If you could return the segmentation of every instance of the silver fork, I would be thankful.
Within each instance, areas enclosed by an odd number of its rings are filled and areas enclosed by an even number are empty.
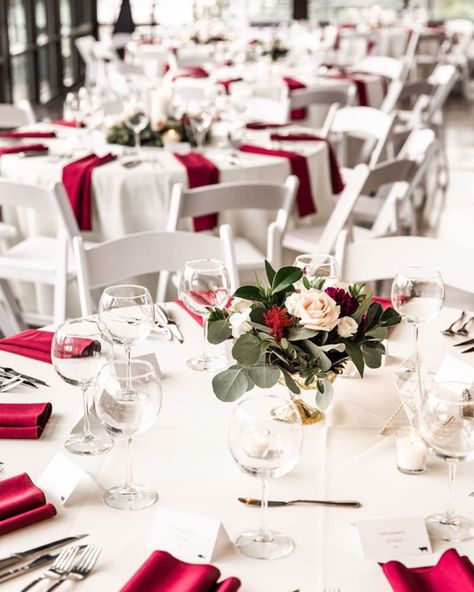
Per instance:
[[[467,312],[463,311],[462,311],[461,315],[446,329],[441,331],[442,334],[448,336],[455,336],[457,332],[454,331],[453,327],[457,324],[462,322]]]
[[[77,560],[70,571],[62,576],[58,581],[53,583],[45,592],[49,592],[60,586],[64,581],[68,579],[76,581],[80,581],[87,577],[93,570],[101,552],[101,548],[93,545],[88,545],[81,557]]]
[[[51,579],[56,580],[62,577],[72,569],[77,554],[79,550],[79,547],[74,547],[70,546],[63,549],[54,562],[48,569],[43,572],[43,574],[34,580],[19,592],[25,592],[44,579]]]
[[[469,333],[467,329],[467,327],[474,319],[474,315],[473,315],[468,318],[468,320],[454,333],[457,335],[467,336]]]

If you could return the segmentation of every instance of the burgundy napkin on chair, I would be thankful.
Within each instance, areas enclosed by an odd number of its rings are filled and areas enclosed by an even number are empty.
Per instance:
[[[392,306],[392,302],[390,298],[384,297],[372,297],[372,302],[375,302],[380,304],[384,310]]]
[[[173,75],[173,81],[183,77],[192,78],[205,78],[210,77],[208,73],[204,68],[198,67],[188,67],[184,68],[180,68],[177,73]]]
[[[81,230],[88,231],[92,230],[91,188],[91,184],[92,172],[94,168],[109,163],[117,157],[109,153],[101,157],[91,154],[67,165],[63,168],[62,175],[62,181],[68,194],[71,205]]]
[[[281,124],[276,124],[261,122],[250,122],[246,124],[246,128],[248,129],[255,130],[264,130],[274,128],[279,128],[286,127],[292,124],[287,123]]]
[[[223,80],[218,81],[218,83],[224,87],[226,92],[226,94],[230,94],[230,88],[229,88],[232,83],[241,81],[244,80],[240,77],[235,77],[237,78],[234,78]]]
[[[290,77],[284,77],[283,79],[288,88],[290,93],[294,90],[306,88],[306,85],[295,79]],[[307,108],[299,108],[297,109],[292,109],[290,115],[291,120],[301,120],[307,117]]]
[[[369,106],[368,94],[365,80],[357,75],[348,73],[330,73],[327,77],[332,79],[339,80],[348,80],[354,83],[356,87],[358,97],[359,105],[362,106]]]
[[[392,561],[380,564],[386,576],[395,592],[474,592],[474,567],[468,557],[461,557],[455,549],[447,549],[440,558],[437,565],[428,567],[408,568],[398,561]]]
[[[291,141],[295,142],[302,141],[325,141],[328,148],[329,160],[331,178],[332,192],[335,194],[339,194],[345,187],[340,171],[339,166],[335,152],[330,141],[326,138],[312,134],[291,134],[271,134],[271,140],[276,141]]]
[[[165,551],[154,551],[146,561],[119,592],[236,592],[240,587],[241,583],[237,578],[231,577],[217,584],[220,574],[218,569],[210,565],[194,564],[186,563],[175,558]]]
[[[76,121],[62,120],[56,120],[49,122],[53,125],[57,125],[74,128],[80,127],[84,127],[86,125],[82,122],[79,122],[79,126]]]
[[[299,180],[299,186],[296,198],[299,215],[303,217],[317,212],[312,193],[308,166],[306,158],[300,154],[291,151],[267,149],[262,147],[250,145],[243,145],[239,147],[242,152],[268,155],[287,158],[289,161],[292,174],[297,176]]]
[[[35,486],[27,474],[23,473],[14,477],[0,481],[0,535],[6,534],[18,529],[52,517],[56,515],[56,510],[52,504],[46,503],[45,495],[42,490]]]
[[[186,168],[188,179],[188,185],[190,189],[219,183],[220,177],[218,168],[209,160],[204,155],[194,152],[184,155],[174,154],[175,158]],[[195,217],[193,223],[195,231],[211,230],[218,224],[217,214],[209,214],[203,216]]]
[[[41,436],[52,412],[52,403],[18,404],[0,404],[0,439],[36,439]]]
[[[27,330],[17,334],[6,338],[0,339],[0,349],[12,353],[45,362],[51,363],[51,345],[53,336],[53,332],[34,330]]]
[[[48,147],[43,144],[22,144],[24,145],[0,147],[0,156],[10,154],[14,154],[23,152],[28,151],[28,152],[35,151],[39,152],[43,151],[48,152]]]
[[[10,132],[6,132],[0,133],[0,138],[11,139],[16,139],[35,138],[39,139],[44,138],[44,139],[51,138],[55,138],[57,134],[53,131],[14,131]]]

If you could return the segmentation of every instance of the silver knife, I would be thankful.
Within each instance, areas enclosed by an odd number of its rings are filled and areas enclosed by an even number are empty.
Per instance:
[[[454,346],[452,347],[460,347],[469,345],[474,344],[474,339],[472,338],[469,339],[452,345]]]
[[[283,501],[269,500],[268,503],[268,507],[280,507],[297,504],[309,504],[339,507],[350,507],[359,508],[362,504],[355,500],[345,500],[341,501],[327,500],[318,500],[298,499],[296,500]],[[253,498],[243,498],[239,497],[238,500],[246,505],[261,506],[261,500]]]
[[[474,346],[469,348],[468,349],[461,352],[462,354],[467,353],[473,352],[474,350]]]
[[[155,312],[160,321],[159,322],[169,327],[175,338],[182,344],[184,343],[184,338],[182,333],[179,327],[175,321],[169,317],[165,307],[160,304],[155,304]]]
[[[30,557],[51,549],[58,547],[63,546],[88,536],[88,533],[79,535],[67,537],[21,552],[13,553],[5,557],[0,559],[0,569],[2,569],[18,563],[25,560]]]
[[[23,574],[40,567],[56,559],[59,554],[46,554],[39,557],[20,567],[14,568],[4,573],[0,574],[0,583],[4,582]]]

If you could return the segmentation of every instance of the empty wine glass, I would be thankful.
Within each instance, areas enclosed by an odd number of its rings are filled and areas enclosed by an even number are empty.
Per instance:
[[[425,398],[422,404],[420,419],[420,433],[430,452],[442,458],[448,463],[449,473],[449,504],[446,512],[431,515],[425,520],[429,534],[434,538],[453,542],[457,542],[469,539],[474,535],[474,523],[468,518],[457,515],[454,510],[454,488],[457,466],[460,461],[469,460],[474,457],[474,407],[472,393],[472,386],[457,382],[447,382],[434,385]]]
[[[63,117],[65,121],[69,121],[74,122],[76,127],[80,127],[81,123],[81,112],[79,98],[77,93],[72,92],[68,92],[65,99],[63,107]]]
[[[423,396],[421,374],[421,368],[419,350],[419,330],[421,325],[430,321],[435,317],[442,307],[444,298],[444,283],[438,271],[427,267],[409,267],[399,272],[393,281],[391,295],[392,303],[396,311],[401,315],[402,319],[413,325],[414,331],[415,350],[414,355],[408,358],[404,363],[404,372],[417,374],[418,390],[418,401],[415,406],[418,410]]]
[[[293,469],[300,457],[303,439],[303,433],[301,417],[295,405],[282,395],[259,393],[242,400],[234,409],[229,428],[229,445],[232,456],[242,472],[261,479],[262,486],[261,507],[261,525],[259,530],[244,532],[237,538],[235,543],[239,551],[246,556],[262,559],[276,559],[288,555],[295,548],[292,539],[285,535],[268,529],[266,519],[268,501],[267,490],[267,481],[271,478],[276,478],[286,474]],[[285,419],[281,419],[276,411],[285,406]]]
[[[195,140],[197,149],[202,150],[204,146],[206,135],[210,128],[213,120],[213,113],[209,107],[195,102],[190,102],[188,108],[188,115],[189,121]]]
[[[153,300],[147,288],[136,285],[118,285],[106,288],[103,292],[99,302],[98,313],[101,320],[107,327],[114,342],[121,344],[124,347],[128,365],[131,361],[131,347],[146,340],[154,327],[155,317]]]
[[[126,102],[124,107],[125,119],[125,124],[133,131],[135,138],[135,150],[137,157],[140,155],[141,143],[141,133],[147,126],[150,120],[147,111],[145,101],[137,97],[132,97]]]
[[[181,299],[190,310],[203,318],[204,338],[203,354],[187,361],[188,366],[195,370],[203,371],[219,369],[223,364],[220,359],[209,356],[207,352],[207,340],[208,318],[209,314],[208,307],[223,307],[229,300],[229,278],[226,268],[221,261],[207,259],[191,261],[186,263],[179,290]]]
[[[295,266],[303,270],[304,275],[310,280],[317,278],[324,278],[326,282],[330,280],[335,281],[340,281],[340,268],[336,258],[330,255],[322,254],[301,254],[296,257],[294,263]]]
[[[161,407],[161,385],[151,364],[141,360],[132,360],[129,366],[126,361],[117,361],[110,363],[103,367],[96,381],[95,406],[98,418],[107,429],[113,433],[125,435],[127,446],[127,473],[126,480],[124,485],[111,488],[104,495],[105,504],[117,509],[138,510],[151,506],[158,498],[156,491],[152,488],[135,484],[133,479],[132,460],[132,448],[134,436],[149,430],[155,422]]]
[[[53,338],[51,350],[52,363],[56,371],[65,382],[81,388],[83,397],[83,411],[84,415],[81,434],[72,434],[65,443],[65,448],[73,454],[96,455],[109,450],[113,444],[112,440],[105,432],[99,433],[92,433],[90,424],[89,413],[90,402],[88,395],[88,391],[102,367],[112,359],[112,340],[106,329],[99,320],[92,318],[80,318],[61,324],[57,329]]]

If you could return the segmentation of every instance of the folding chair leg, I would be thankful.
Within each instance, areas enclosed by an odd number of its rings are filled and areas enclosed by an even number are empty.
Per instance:
[[[0,327],[5,334],[14,334],[26,329],[26,325],[23,320],[22,313],[18,305],[15,297],[6,279],[0,279],[0,291],[3,295],[3,307],[0,313]]]

